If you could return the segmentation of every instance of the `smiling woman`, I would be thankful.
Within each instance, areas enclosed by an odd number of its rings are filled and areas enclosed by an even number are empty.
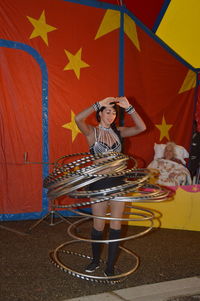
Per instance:
[[[134,136],[144,131],[146,127],[143,121],[126,97],[107,97],[91,106],[78,114],[75,118],[77,125],[81,131],[86,137],[91,153],[95,155],[98,154],[110,152],[121,152],[122,147],[121,140],[122,137]],[[107,266],[105,272],[105,276],[114,276],[114,265],[118,249],[118,241],[116,241],[120,236],[121,222],[120,218],[122,217],[124,209],[124,202],[110,201],[106,201],[99,203],[95,203],[95,200],[92,205],[92,212],[94,216],[105,216],[108,205],[110,205],[111,217],[119,219],[117,220],[114,219],[110,221],[109,240],[114,240],[114,242],[109,242]],[[114,169],[109,167],[109,170],[103,170],[102,175],[98,181],[89,185],[89,190],[98,190],[117,186],[124,184],[124,178],[121,176],[107,178],[103,174],[110,174],[117,170],[118,166],[114,166]],[[115,122],[117,115],[117,106],[123,108],[131,117],[135,125],[128,127],[116,127]],[[92,273],[99,267],[100,257],[100,243],[96,242],[92,242],[93,261],[86,267],[85,272]],[[105,219],[93,218],[93,227],[91,235],[92,240],[98,241],[102,240],[104,227],[105,227]],[[85,120],[92,112],[96,111],[96,118],[99,123],[99,125],[95,127],[85,122]]]

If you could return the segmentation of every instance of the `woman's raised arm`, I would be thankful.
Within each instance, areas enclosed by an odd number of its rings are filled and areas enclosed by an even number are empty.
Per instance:
[[[146,130],[146,126],[143,120],[142,119],[130,103],[126,97],[120,97],[119,96],[117,105],[118,105],[123,108],[124,108],[127,113],[130,114],[131,117],[134,122],[134,126],[124,127],[120,127],[120,132],[122,137],[127,137],[136,135]]]
[[[78,127],[83,134],[87,136],[91,133],[92,127],[91,125],[86,123],[85,120],[86,118],[94,112],[94,110],[93,106],[91,106],[87,108],[82,111],[75,116],[75,121]]]
[[[116,100],[116,98],[112,97],[108,97],[100,101],[85,109],[79,113],[75,116],[75,121],[78,127],[84,135],[89,136],[92,130],[92,126],[89,124],[85,122],[85,119],[95,111],[99,110],[101,107],[106,106],[110,106],[110,102],[115,102]]]

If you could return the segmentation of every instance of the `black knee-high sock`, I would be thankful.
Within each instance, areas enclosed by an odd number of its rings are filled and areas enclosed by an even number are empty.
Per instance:
[[[97,263],[99,263],[100,259],[101,247],[101,243],[94,243],[96,242],[92,243],[92,250],[93,258],[92,262]],[[101,240],[103,236],[103,231],[99,231],[94,228],[93,227],[91,234],[91,239],[96,240]]]
[[[119,243],[118,241],[116,242],[110,242],[108,248],[108,254],[107,265],[106,272],[110,273],[114,273],[114,266],[116,258],[118,254],[119,247]],[[121,230],[117,230],[110,228],[109,235],[109,240],[121,238],[120,237]]]

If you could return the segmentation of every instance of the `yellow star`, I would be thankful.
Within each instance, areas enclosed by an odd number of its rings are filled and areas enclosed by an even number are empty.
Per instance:
[[[135,22],[126,14],[124,16],[124,31],[125,33],[129,38],[138,50],[140,51],[140,45],[137,33],[137,30]]]
[[[47,45],[48,45],[48,40],[47,33],[58,29],[52,26],[47,24],[46,22],[45,13],[44,9],[39,19],[35,19],[31,17],[27,16],[28,19],[34,27],[34,29],[29,38],[31,39],[36,37],[40,36]]]
[[[81,59],[82,48],[81,47],[75,55],[74,55],[69,52],[70,51],[64,50],[68,58],[69,62],[65,67],[64,70],[74,70],[75,73],[78,79],[80,78],[80,69],[83,68],[89,67],[89,65],[82,60]]]
[[[104,35],[109,33],[119,28],[120,26],[120,12],[118,11],[107,9],[100,25],[97,33],[95,37],[95,40],[103,36]]]
[[[154,125],[160,130],[160,141],[165,137],[169,140],[170,140],[169,137],[169,132],[168,134],[169,129],[174,125],[170,124],[166,124],[166,122],[163,114],[162,120],[162,124],[158,124]]]
[[[73,111],[71,111],[71,122],[68,123],[63,125],[62,127],[69,129],[72,131],[72,142],[73,142],[78,134],[79,133],[81,133],[75,122],[75,118],[74,120],[75,115]]]
[[[196,86],[196,73],[194,71],[190,70],[189,70],[181,87],[178,93],[182,93],[186,91],[188,91]]]
[[[96,35],[95,40],[119,28],[120,28],[120,12],[115,10],[107,9],[105,14],[100,25]],[[135,22],[126,14],[124,14],[124,31],[131,41],[140,52],[140,46],[138,37],[137,32],[137,30]]]

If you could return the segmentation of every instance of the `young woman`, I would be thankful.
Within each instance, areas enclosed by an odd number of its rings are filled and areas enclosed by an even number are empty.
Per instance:
[[[81,111],[75,118],[76,123],[80,130],[85,135],[89,145],[90,151],[93,154],[103,153],[111,151],[116,152],[121,152],[122,148],[121,142],[121,138],[132,136],[134,136],[144,131],[146,127],[143,121],[126,97],[108,97]],[[105,276],[114,276],[114,264],[118,249],[118,242],[109,243],[107,266],[105,272]],[[122,177],[108,178],[102,179],[90,185],[89,190],[95,190],[107,188],[119,185],[123,182]],[[130,115],[133,121],[133,126],[127,127],[116,127],[115,122],[114,124],[117,114],[117,106],[124,108],[126,112]],[[94,272],[99,267],[101,243],[92,243],[93,260],[85,269],[86,272]],[[105,225],[105,220],[96,218],[93,218],[93,227],[91,235],[91,239],[96,240],[101,240],[103,236],[103,232]],[[124,210],[124,202],[110,201],[110,205],[111,217],[117,218],[121,218]],[[109,240],[117,239],[120,237],[121,221],[117,220],[110,220]],[[106,216],[108,201],[103,202],[92,204],[92,212],[94,216]],[[85,122],[85,120],[92,112],[96,111],[96,117],[99,124],[95,127]],[[106,170],[102,173],[108,173]]]

